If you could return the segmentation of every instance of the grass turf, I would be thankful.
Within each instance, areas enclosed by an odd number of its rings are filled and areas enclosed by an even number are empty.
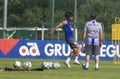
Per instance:
[[[50,69],[42,71],[38,71],[24,72],[15,72],[10,71],[0,72],[0,79],[119,79],[120,77],[120,65],[114,64],[113,65],[113,61],[100,61],[99,67],[100,67],[98,71],[95,71],[94,68],[94,61],[90,61],[90,65],[89,70],[83,70],[81,66],[82,65],[74,65],[73,63],[73,59],[70,63],[72,68],[71,69],[67,68],[64,64],[64,60],[55,60],[39,59],[0,59],[0,67],[7,67],[5,66],[13,68],[13,65],[12,64],[17,60],[21,61],[22,63],[27,60],[32,62],[32,68],[41,67],[41,64],[43,61],[60,62],[61,66],[61,68],[57,70],[55,69]],[[84,61],[80,60],[81,63]]]

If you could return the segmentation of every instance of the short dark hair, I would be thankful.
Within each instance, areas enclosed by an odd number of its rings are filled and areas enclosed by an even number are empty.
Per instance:
[[[73,16],[72,12],[68,11],[66,11],[64,15],[66,18],[73,17]]]
[[[96,12],[91,12],[90,14],[90,18],[93,20],[96,19]]]

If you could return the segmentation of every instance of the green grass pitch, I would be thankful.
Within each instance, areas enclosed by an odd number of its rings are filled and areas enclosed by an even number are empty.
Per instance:
[[[118,64],[113,64],[113,61],[100,61],[99,67],[100,67],[98,71],[95,71],[94,68],[94,60],[90,61],[90,65],[89,70],[83,70],[81,66],[82,65],[74,65],[73,63],[73,59],[70,63],[72,68],[70,69],[67,68],[64,64],[64,60],[55,60],[41,59],[5,59],[7,58],[3,59],[1,57],[0,62],[0,66],[1,68],[6,66],[9,67],[13,68],[13,62],[16,62],[14,61],[18,60],[22,62],[27,61],[25,60],[31,61],[32,65],[32,68],[41,67],[41,64],[43,61],[60,62],[61,66],[61,68],[57,70],[53,69],[46,70],[42,71],[38,71],[24,72],[18,72],[12,71],[14,72],[10,71],[0,72],[0,79],[120,79],[120,65]],[[80,60],[81,64],[83,61],[84,60]]]

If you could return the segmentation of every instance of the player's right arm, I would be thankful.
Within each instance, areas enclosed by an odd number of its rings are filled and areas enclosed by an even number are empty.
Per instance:
[[[61,22],[54,27],[49,33],[50,35],[54,33],[58,28],[62,27],[67,24],[67,21],[63,21]]]

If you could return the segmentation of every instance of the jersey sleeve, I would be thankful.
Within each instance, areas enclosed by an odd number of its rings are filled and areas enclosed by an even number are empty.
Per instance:
[[[99,32],[100,32],[104,31],[102,29],[101,23],[100,26]]]
[[[87,22],[84,27],[84,31],[87,31]]]

